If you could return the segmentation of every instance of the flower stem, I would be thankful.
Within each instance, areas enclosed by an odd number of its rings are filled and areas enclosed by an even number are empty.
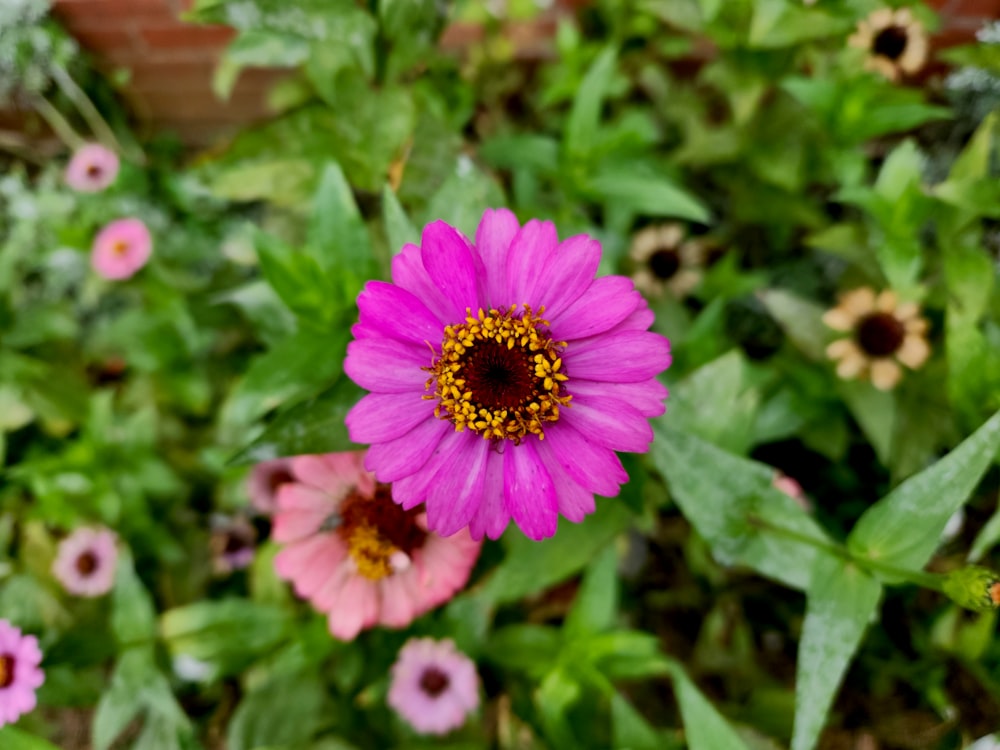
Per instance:
[[[33,96],[30,101],[33,107],[48,124],[64,144],[71,149],[76,149],[83,145],[84,141],[65,118],[48,100],[41,96]]]

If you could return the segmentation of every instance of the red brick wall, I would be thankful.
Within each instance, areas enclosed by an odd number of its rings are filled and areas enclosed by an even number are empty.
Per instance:
[[[222,50],[235,33],[231,29],[187,24],[177,18],[182,10],[190,6],[192,0],[55,0],[54,13],[84,47],[110,68],[128,68],[133,74],[125,92],[141,122],[153,130],[173,129],[192,145],[204,145],[244,124],[267,117],[266,96],[270,86],[284,74],[280,71],[244,70],[228,102],[218,101],[211,89],[212,72]],[[942,16],[942,28],[935,45],[939,47],[968,41],[985,21],[1000,18],[1000,0],[927,0]],[[505,32],[513,39],[521,57],[540,57],[551,51],[551,37],[556,27],[553,13],[538,22],[509,25]],[[481,35],[481,29],[457,24],[446,30],[441,46],[454,52],[474,43]],[[561,0],[563,11],[584,4],[586,0]]]

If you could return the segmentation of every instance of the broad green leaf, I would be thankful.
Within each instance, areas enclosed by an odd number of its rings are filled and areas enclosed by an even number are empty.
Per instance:
[[[131,645],[151,642],[155,635],[155,607],[151,596],[142,582],[136,574],[131,553],[126,549],[120,549],[116,569],[114,587],[111,594],[111,628],[120,645]]]
[[[360,279],[368,278],[373,261],[370,237],[343,172],[337,162],[330,162],[324,167],[312,206],[312,218],[308,239],[309,252],[326,273],[358,274]]]
[[[768,311],[781,326],[789,340],[806,356],[815,361],[825,361],[825,344],[831,332],[822,322],[823,308],[814,302],[783,289],[767,289],[759,292],[758,296]]]
[[[28,733],[13,726],[8,725],[4,727],[0,727],[0,746],[6,750],[59,750],[56,746],[45,740]]]
[[[760,573],[796,589],[806,589],[810,579],[810,567],[817,554],[815,545],[796,541],[759,526],[761,522],[813,539],[820,545],[827,543],[825,533],[791,498],[773,487],[774,470],[768,466],[733,455],[695,436],[671,428],[669,414],[657,421],[651,455],[654,463],[666,480],[672,497],[701,536],[708,541],[716,558],[724,565],[746,565]]]
[[[960,181],[981,179],[990,175],[990,162],[994,148],[994,142],[1000,116],[995,112],[991,112],[981,123],[973,136],[953,164],[949,174],[949,181]]]
[[[469,237],[474,237],[476,228],[486,208],[502,206],[504,202],[503,192],[493,178],[478,168],[469,157],[462,155],[456,161],[453,172],[430,199],[425,212],[427,222],[440,219],[456,227]]]
[[[262,434],[234,456],[230,462],[235,464],[254,463],[284,456],[357,450],[362,447],[351,442],[344,421],[348,412],[365,393],[346,377],[341,377],[330,389],[315,397],[297,404],[278,414],[268,425]]]
[[[592,150],[597,140],[603,101],[608,91],[615,71],[616,51],[612,46],[603,50],[594,61],[583,78],[573,102],[566,126],[564,143],[570,159],[586,158]]]
[[[679,664],[675,664],[672,679],[675,695],[680,708],[689,750],[748,750],[742,739],[723,717],[701,693]]]
[[[631,704],[620,692],[616,691],[611,698],[612,738],[612,747],[616,750],[662,750],[664,746],[663,740],[649,723]]]
[[[227,731],[227,747],[231,750],[255,750],[266,747],[303,747],[315,734],[325,718],[323,708],[326,701],[326,687],[312,671],[278,676],[251,691],[244,697],[233,716]]]
[[[839,381],[837,387],[838,391],[854,418],[858,423],[883,465],[888,465],[891,459],[896,418],[897,403],[895,395],[891,392],[880,391],[868,382],[862,381]]]
[[[596,174],[585,181],[587,189],[604,200],[633,212],[661,217],[673,217],[706,223],[710,220],[710,214],[702,201],[678,185],[665,174],[651,174],[632,171],[605,170]]]
[[[866,511],[848,537],[848,545],[853,555],[909,570],[921,570],[937,547],[943,530],[949,518],[965,503],[989,466],[995,461],[1000,450],[1000,412],[997,412],[972,435],[934,465],[911,477]]]
[[[324,271],[313,256],[289,247],[276,238],[262,232],[255,232],[254,241],[262,273],[275,292],[288,307],[304,319],[319,325],[333,322],[342,304],[331,293],[331,286]]]
[[[286,156],[242,162],[233,165],[218,173],[211,182],[210,186],[213,193],[228,200],[243,201],[268,200],[279,206],[297,209],[308,196],[314,184],[316,173],[315,167],[304,157],[290,154]]]
[[[804,7],[795,0],[756,0],[754,4],[754,13],[750,28],[748,41],[751,48],[770,49],[790,46],[811,40],[839,34],[848,29],[851,25],[848,20],[834,16],[820,9]]]
[[[305,61],[309,54],[309,45],[305,40],[291,34],[261,30],[249,30],[243,32],[226,47],[218,64],[213,77],[213,92],[221,99],[228,99],[241,71],[248,66],[273,68],[282,67],[294,67]]]
[[[823,553],[815,562],[807,598],[806,614],[798,654],[796,682],[796,711],[793,734],[792,750],[812,750],[825,723],[829,709],[845,672],[859,645],[866,629],[875,616],[882,592],[881,586],[858,567]]]
[[[139,714],[146,705],[146,687],[158,676],[150,647],[129,648],[123,652],[116,665],[109,684],[97,705],[91,728],[92,742],[96,750],[107,750],[118,736]]]
[[[548,672],[559,655],[562,647],[563,637],[558,628],[525,623],[511,625],[498,629],[491,637],[486,649],[486,656],[492,661],[508,669],[524,672],[533,677],[539,678]]]
[[[489,601],[498,604],[512,602],[563,581],[584,567],[619,533],[627,527],[632,517],[622,502],[616,499],[599,499],[595,513],[586,517],[582,523],[574,524],[561,519],[558,533],[552,538],[541,543],[529,539],[517,529],[510,529],[503,538],[507,552],[505,559],[484,584],[482,595]]]
[[[575,602],[564,623],[564,636],[568,639],[587,636],[610,628],[614,623],[618,603],[617,556],[614,545],[607,545],[588,567],[578,590]]]
[[[383,221],[389,245],[390,252],[394,255],[401,251],[404,245],[408,243],[418,244],[420,240],[420,233],[413,225],[393,190],[387,184],[382,191],[382,201]]]

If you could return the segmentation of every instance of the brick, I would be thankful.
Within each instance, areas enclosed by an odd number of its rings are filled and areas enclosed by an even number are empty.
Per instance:
[[[74,29],[73,34],[82,46],[90,51],[102,53],[113,50],[122,51],[139,50],[135,36],[128,28],[107,28],[105,29]]]
[[[225,26],[201,26],[179,23],[177,24],[142,28],[140,32],[143,39],[154,50],[168,50],[221,47],[228,43],[236,34],[235,30]]]

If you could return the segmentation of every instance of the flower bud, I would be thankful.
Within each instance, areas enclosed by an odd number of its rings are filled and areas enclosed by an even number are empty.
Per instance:
[[[970,566],[953,571],[945,576],[942,588],[943,592],[955,602],[964,608],[978,612],[983,612],[1000,607],[1000,574],[979,566]]]

